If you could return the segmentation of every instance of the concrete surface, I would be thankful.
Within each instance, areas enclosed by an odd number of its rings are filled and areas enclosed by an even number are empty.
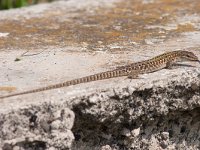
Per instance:
[[[0,95],[36,88],[112,69],[118,66],[147,59],[171,50],[186,50],[194,52],[200,59],[200,1],[191,0],[168,0],[139,0],[133,1],[107,0],[68,0],[4,11],[0,11]],[[2,150],[13,149],[99,149],[105,150],[110,149],[200,149],[200,63],[184,63],[192,66],[180,66],[176,69],[164,70],[149,74],[141,75],[139,79],[130,80],[125,77],[94,82],[38,93],[8,98],[0,101],[0,145]]]

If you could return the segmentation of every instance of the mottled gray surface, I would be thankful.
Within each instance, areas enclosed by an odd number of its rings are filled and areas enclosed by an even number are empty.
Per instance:
[[[67,106],[63,106],[50,103],[44,103],[39,106],[33,105],[35,106],[28,106],[21,109],[17,111],[13,111],[6,114],[1,114],[0,121],[1,119],[1,125],[0,137],[1,139],[0,144],[3,149],[32,149],[37,149],[41,148],[44,149],[48,149],[52,147],[57,149],[70,148],[72,143],[74,139],[74,136],[71,130],[73,126],[74,120],[74,112],[67,108]]]
[[[194,70],[179,75],[175,75],[170,79],[166,79],[148,82],[144,82],[135,87],[131,86],[115,88],[113,90],[103,91],[84,98],[81,102],[74,105],[74,110],[77,117],[73,131],[76,135],[83,136],[82,138],[87,141],[89,136],[90,140],[96,142],[98,140],[105,144],[112,145],[113,148],[116,142],[126,146],[126,148],[143,149],[184,149],[182,148],[191,149],[199,149],[200,130],[199,129],[200,119],[199,121],[200,109],[199,110],[200,102],[200,70]],[[85,125],[87,128],[80,128]],[[91,133],[91,128],[95,130]],[[118,150],[123,147],[118,146]]]
[[[99,0],[70,0],[56,2],[0,12],[0,95],[27,90],[61,82],[115,68],[117,66],[148,59],[160,54],[174,50],[185,50],[192,51],[200,58],[200,12],[197,8],[199,1],[172,1],[174,2],[145,0],[141,1]],[[124,77],[99,81],[42,92],[4,99],[0,101],[0,146],[3,150],[34,149],[64,149],[68,148],[77,149],[100,149],[104,150],[119,149],[189,149],[195,150],[200,148],[200,64],[186,62],[171,70],[164,69],[157,72],[142,75],[137,79],[130,80]],[[165,6],[161,9],[157,9],[160,5]]]

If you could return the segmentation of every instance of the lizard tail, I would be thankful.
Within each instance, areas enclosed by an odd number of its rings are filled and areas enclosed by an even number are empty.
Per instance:
[[[47,91],[48,90],[60,88],[65,86],[69,86],[74,84],[77,83],[78,85],[78,79],[74,79],[76,80],[73,80],[57,84],[51,85],[48,86],[35,89],[22,92],[10,94],[9,95],[1,96],[0,99],[11,97],[15,96],[28,94],[35,93],[43,91]]]
[[[47,86],[45,87],[35,89],[22,92],[16,93],[11,94],[3,96],[0,96],[0,99],[2,99],[15,96],[19,95],[23,95],[33,93],[42,92],[40,91],[45,91],[53,89],[61,88],[62,87],[66,87],[72,85],[74,85],[82,83],[90,82],[100,80],[116,77],[124,76],[126,75],[123,71],[119,70],[114,70],[116,71],[109,71],[96,74],[80,78],[69,81],[68,81],[61,83],[56,84]]]
[[[49,89],[54,89],[58,88],[58,85],[60,84],[54,84],[56,85],[51,85],[49,86],[36,89],[26,91],[17,93],[9,94],[10,95],[1,96],[0,99],[11,97],[19,95],[23,95],[27,94],[34,93],[42,91],[51,90]]]

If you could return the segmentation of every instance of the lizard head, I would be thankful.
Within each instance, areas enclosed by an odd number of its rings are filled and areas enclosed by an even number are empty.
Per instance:
[[[181,54],[181,58],[187,61],[198,61],[200,64],[200,61],[196,55],[192,52],[185,51],[181,51],[180,56]]]

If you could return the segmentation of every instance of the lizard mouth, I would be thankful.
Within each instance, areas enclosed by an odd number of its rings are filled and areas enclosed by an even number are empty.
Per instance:
[[[199,61],[198,57],[194,57],[193,61],[196,61],[200,63],[200,59]]]

